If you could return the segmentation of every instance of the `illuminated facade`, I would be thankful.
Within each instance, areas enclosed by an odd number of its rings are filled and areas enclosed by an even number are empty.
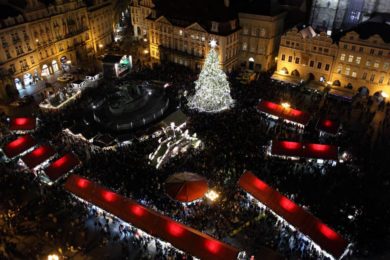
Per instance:
[[[202,8],[198,8],[196,2],[189,14],[200,13],[196,18],[182,14],[178,16],[169,12],[162,11],[157,7],[153,7],[149,1],[132,1],[131,7],[132,21],[135,36],[140,38],[145,37],[145,31],[149,42],[149,53],[152,59],[157,62],[164,61],[169,61],[187,66],[193,69],[200,69],[208,52],[209,47],[208,42],[212,39],[217,40],[220,62],[224,70],[228,71],[241,66],[255,71],[268,70],[273,66],[283,28],[285,14],[278,11],[265,11],[261,13],[254,13],[255,10],[261,10],[262,5],[256,9],[255,7],[242,10],[240,6],[232,6],[229,0],[221,1],[221,6],[215,7],[217,3],[205,3],[210,9],[215,8],[204,17]]]
[[[277,68],[274,77],[287,81],[298,82],[302,80],[311,80],[325,82],[330,80],[334,60],[337,54],[337,45],[333,43],[333,40],[323,32],[318,34],[314,31],[312,27],[307,27],[301,30],[294,28],[286,32],[281,39],[278,57]]]
[[[102,0],[91,1],[87,6],[84,1],[76,0],[56,0],[47,6],[37,0],[29,0],[17,16],[7,18],[1,21],[0,36],[1,45],[0,54],[1,68],[14,79],[14,85],[20,94],[40,84],[44,84],[42,79],[47,79],[58,71],[69,71],[71,65],[77,63],[88,56],[93,56],[98,50],[111,42],[113,26],[113,7],[111,2]],[[3,84],[0,98],[6,99],[9,86]]]
[[[130,6],[131,4],[131,18],[134,30],[134,36],[137,38],[141,38],[148,37],[148,24],[146,19],[150,14],[154,6],[152,0],[132,0]]]
[[[337,39],[337,43],[329,36],[324,32],[317,34],[310,26],[301,30],[294,28],[287,32],[282,37],[278,57],[277,71],[273,75],[274,78],[295,83],[302,82],[316,82],[336,88],[349,89],[355,92],[361,91],[363,89],[371,95],[382,91],[389,95],[390,91],[390,41],[388,33],[390,26],[384,23],[365,22],[361,24],[353,30],[345,33]]]
[[[271,69],[275,64],[275,58],[277,55],[281,36],[283,32],[283,26],[285,15],[285,13],[281,13],[270,16],[245,13],[239,13],[239,21],[242,28],[240,38],[239,59],[241,64],[245,67],[252,70],[258,71]]]

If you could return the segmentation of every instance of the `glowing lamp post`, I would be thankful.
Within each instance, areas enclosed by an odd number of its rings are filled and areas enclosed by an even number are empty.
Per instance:
[[[209,190],[205,195],[209,200],[213,202],[217,200],[219,196],[219,194],[213,190]]]
[[[59,256],[55,254],[50,254],[49,256],[48,254],[47,260],[59,260]]]
[[[292,106],[288,103],[286,102],[282,102],[284,103],[281,103],[281,106],[286,109],[290,108]]]

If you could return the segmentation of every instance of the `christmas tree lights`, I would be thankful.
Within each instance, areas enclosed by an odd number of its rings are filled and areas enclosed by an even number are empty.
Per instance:
[[[204,65],[197,81],[195,81],[195,95],[188,99],[188,105],[190,109],[194,109],[203,112],[217,112],[228,109],[234,104],[234,100],[230,97],[230,87],[226,75],[219,64],[218,54],[215,49],[217,41],[213,40],[210,43],[211,48],[205,61]]]

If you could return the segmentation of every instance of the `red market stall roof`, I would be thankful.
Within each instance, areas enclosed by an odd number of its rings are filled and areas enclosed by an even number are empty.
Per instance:
[[[336,232],[323,223],[310,213],[287,198],[258,178],[251,171],[246,171],[241,177],[239,181],[239,186],[244,190],[249,193],[276,214],[281,217],[305,235],[311,238],[312,241],[324,250],[338,259],[342,255],[348,246],[348,242]]]
[[[277,141],[273,140],[271,146],[271,155],[294,157],[302,157],[315,159],[332,160],[338,160],[338,147],[333,145],[321,144],[308,143],[304,143],[288,141]]]
[[[236,259],[239,253],[238,249],[215,239],[207,235],[175,221],[143,206],[130,199],[126,198],[103,187],[91,181],[76,175],[71,175],[65,184],[65,189],[84,200],[116,216],[126,222],[130,223],[134,226],[143,230],[153,236],[157,237],[170,243],[175,247],[196,257],[203,259]]]
[[[72,153],[68,153],[50,164],[50,166],[44,170],[46,175],[48,176],[50,180],[54,182],[55,181],[70,171],[78,165],[80,164],[80,162],[78,158]]]
[[[257,109],[261,112],[275,116],[283,119],[297,123],[303,125],[307,125],[310,119],[310,115],[308,113],[298,110],[291,108],[283,107],[282,105],[268,101],[264,100],[261,100],[259,104],[257,105]]]
[[[42,145],[32,151],[21,158],[23,162],[27,165],[28,168],[32,169],[34,168],[45,161],[51,157],[56,153],[54,149],[51,147],[47,145]]]
[[[37,143],[32,137],[31,135],[26,135],[20,137],[15,140],[10,142],[3,147],[4,152],[5,154],[8,158],[12,158],[26,151],[36,145]]]
[[[22,131],[26,131],[33,130],[36,128],[36,118],[26,117],[20,117],[16,118],[12,118],[10,121],[10,123],[9,130],[14,131],[18,131],[18,130]]]
[[[316,128],[317,130],[325,132],[330,134],[335,135],[338,133],[340,126],[340,122],[335,120],[331,120],[327,118],[320,118],[317,123]]]
[[[180,172],[169,176],[165,183],[165,189],[167,194],[173,199],[183,202],[188,202],[196,200],[204,196],[208,189],[207,180],[203,177],[197,174],[188,172]]]

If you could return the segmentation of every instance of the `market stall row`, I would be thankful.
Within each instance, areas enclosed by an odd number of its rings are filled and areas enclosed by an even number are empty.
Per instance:
[[[324,253],[337,258],[341,257],[346,251],[349,243],[339,234],[330,228],[309,212],[281,194],[276,190],[258,178],[251,171],[246,171],[241,177],[238,185],[276,215],[298,230],[303,234],[309,238],[311,242],[318,246]]]
[[[239,253],[238,249],[178,222],[175,221],[155,211],[143,206],[132,200],[124,197],[89,180],[76,175],[71,175],[68,179],[65,185],[65,189],[80,199],[98,207],[124,221],[138,228],[155,237],[168,242],[177,249],[181,250],[201,259],[236,259]]]

